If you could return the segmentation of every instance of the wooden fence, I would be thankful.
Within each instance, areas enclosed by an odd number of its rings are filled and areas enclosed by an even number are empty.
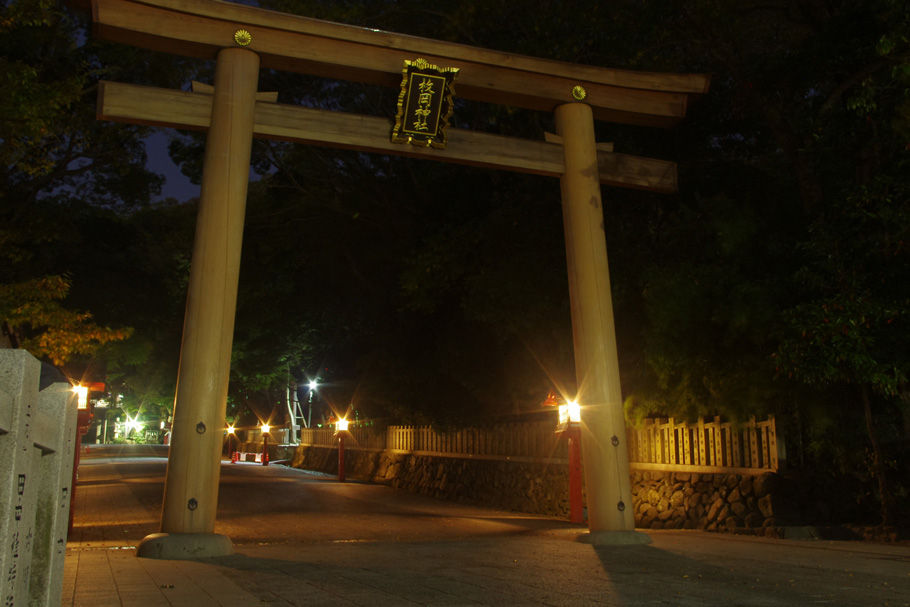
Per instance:
[[[506,424],[484,428],[471,428],[449,431],[439,431],[427,426],[394,426],[388,428],[388,448],[392,450],[450,454],[454,455],[522,458],[562,459],[567,457],[566,445],[560,441],[552,421]]]
[[[346,441],[346,448],[377,449],[455,457],[468,457],[506,459],[567,459],[567,451],[564,441],[560,441],[552,422],[542,422],[505,424],[484,428],[470,428],[454,430],[439,430],[429,426],[390,426],[384,431],[369,427],[352,428],[349,432],[351,438]],[[331,446],[337,444],[332,428],[301,429],[301,445]]]
[[[636,467],[655,469],[738,469],[763,469],[775,471],[779,469],[779,448],[774,417],[770,416],[766,421],[756,422],[754,416],[747,423],[739,425],[721,421],[719,417],[707,423],[702,417],[695,423],[678,422],[672,418],[664,420],[647,418],[641,428],[630,429],[629,436],[630,461],[641,465]]]
[[[702,471],[707,472],[736,469],[777,471],[779,464],[778,445],[774,417],[757,423],[754,418],[744,424],[723,423],[718,417],[708,422],[701,418],[695,423],[680,422],[673,419],[647,419],[640,428],[630,427],[627,431],[630,460],[633,469],[656,470]],[[440,430],[427,426],[390,426],[384,430],[371,427],[351,428],[346,448],[388,450],[438,456],[559,462],[567,461],[567,445],[555,431],[555,423],[551,421],[537,422],[504,424],[483,428],[470,428],[455,430]],[[335,446],[334,428],[301,429],[301,445]]]

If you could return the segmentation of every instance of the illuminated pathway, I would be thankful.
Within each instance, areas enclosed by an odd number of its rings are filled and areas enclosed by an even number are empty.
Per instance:
[[[107,456],[101,451],[85,455],[80,471],[75,528],[67,552],[63,605],[190,605],[200,607],[215,605],[552,605],[910,605],[910,546],[844,542],[771,540],[687,531],[652,531],[653,545],[595,548],[580,541],[585,529],[561,521],[446,503],[373,485],[336,482],[331,478],[276,466],[223,464],[217,531],[232,538],[237,554],[201,562],[136,559],[134,547],[146,534],[157,531],[166,459]]]

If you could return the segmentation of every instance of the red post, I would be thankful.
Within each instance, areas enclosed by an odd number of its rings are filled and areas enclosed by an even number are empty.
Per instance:
[[[263,466],[268,466],[269,464],[268,438],[270,436],[266,432],[263,436],[263,449],[261,458]]]
[[[93,415],[86,409],[80,409],[77,414],[76,437],[76,442],[74,452],[74,457],[72,479],[70,491],[70,505],[68,529],[67,536],[71,535],[74,521],[75,503],[78,469],[80,461],[82,437],[87,433]]]
[[[580,440],[581,436],[579,424],[574,424],[570,424],[566,432],[568,440],[569,472],[570,523],[583,523],[581,468]]]
[[[340,432],[339,435],[338,465],[338,478],[339,482],[344,482],[345,480],[344,448],[344,432]]]

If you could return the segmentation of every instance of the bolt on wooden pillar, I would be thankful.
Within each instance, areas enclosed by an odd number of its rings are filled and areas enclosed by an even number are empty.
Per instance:
[[[592,109],[582,102],[558,106],[555,113],[557,130],[563,141],[565,171],[561,178],[561,188],[578,393],[576,398],[582,407],[582,454],[587,494],[588,516],[592,542],[598,544],[625,544],[650,542],[648,536],[634,531],[633,506],[609,276]]]
[[[139,546],[138,556],[171,559],[217,556],[232,553],[231,539],[214,533],[224,424],[236,304],[259,65],[259,56],[244,48],[221,49],[217,57],[211,121],[207,136],[202,183],[187,299],[177,386],[172,437],[169,455],[160,533],[147,536]]]

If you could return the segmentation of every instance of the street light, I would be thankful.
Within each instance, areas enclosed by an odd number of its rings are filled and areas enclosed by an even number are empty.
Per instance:
[[[237,463],[237,452],[233,448],[233,439],[236,431],[234,425],[227,425],[226,431],[229,449],[231,456],[231,463]]]
[[[339,482],[344,482],[346,476],[345,472],[344,453],[344,446],[345,436],[348,434],[349,422],[346,418],[339,418],[336,422],[336,429],[335,436],[338,437],[339,442],[338,461],[338,478]]]
[[[319,385],[318,380],[313,379],[308,382],[309,393],[307,398],[308,404],[308,410],[306,424],[307,429],[312,427],[312,414],[313,404],[315,392]]]
[[[76,441],[72,475],[70,507],[68,529],[68,534],[71,534],[73,526],[75,507],[74,507],[81,450],[82,439],[87,432],[93,416],[88,406],[88,400],[89,386],[81,385],[74,385],[72,390],[76,396],[77,404]]]
[[[576,400],[571,400],[566,403],[559,405],[559,422],[560,426],[573,423],[581,423],[580,405]]]
[[[129,431],[134,431],[137,435],[143,427],[143,423],[138,420],[139,413],[135,417],[131,418],[127,414],[126,428],[127,426],[127,435],[129,435]]]
[[[77,385],[72,388],[72,391],[76,394],[77,398],[77,408],[80,410],[84,410],[88,408],[88,387],[81,385]]]
[[[263,438],[263,448],[261,457],[262,465],[267,467],[269,464],[269,457],[268,446],[270,426],[268,423],[263,423],[261,426],[261,430]]]
[[[581,405],[574,399],[561,404],[555,394],[551,393],[544,404],[549,405],[558,404],[558,419],[557,432],[565,434],[568,442],[570,522],[577,523],[583,523],[582,489],[581,482],[580,426],[581,418]]]

